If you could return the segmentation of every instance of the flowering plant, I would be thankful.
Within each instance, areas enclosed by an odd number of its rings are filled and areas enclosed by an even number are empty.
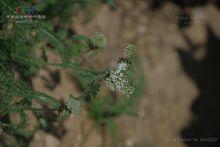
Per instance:
[[[0,146],[26,146],[27,142],[34,134],[38,129],[44,129],[53,133],[56,127],[53,123],[55,121],[61,121],[68,117],[71,113],[80,113],[80,108],[83,103],[88,106],[88,113],[96,122],[109,124],[106,117],[110,120],[110,117],[118,115],[122,113],[128,113],[128,109],[133,101],[120,103],[117,102],[116,105],[112,105],[111,109],[104,111],[103,106],[108,105],[111,98],[102,99],[102,106],[97,109],[97,103],[99,103],[98,95],[101,85],[101,81],[106,81],[111,92],[110,96],[115,94],[113,92],[117,91],[130,98],[135,91],[131,69],[133,62],[135,49],[133,45],[129,45],[124,49],[125,53],[125,57],[119,59],[116,70],[110,70],[108,67],[102,71],[89,67],[84,67],[81,63],[81,57],[87,52],[99,51],[106,48],[107,44],[107,40],[102,32],[98,32],[88,37],[83,35],[73,34],[68,34],[68,30],[54,32],[52,28],[55,26],[49,21],[32,25],[26,24],[19,24],[11,22],[9,19],[5,19],[0,24],[2,29],[0,37],[0,46],[1,50],[0,55]],[[50,66],[52,66],[64,69],[73,69],[75,77],[81,85],[81,93],[78,97],[70,95],[65,102],[61,101],[56,98],[51,96],[46,93],[35,91],[32,86],[32,78],[38,75],[39,69],[46,69]],[[1,14],[14,15],[13,8],[20,4],[20,2],[9,0],[6,3],[0,0]],[[57,54],[60,60],[54,63],[48,59],[49,52],[53,52]],[[56,6],[65,2],[54,0]],[[30,123],[33,118],[34,124]]]
[[[134,89],[134,88],[131,81],[130,83],[130,79],[131,77],[129,75],[129,68],[131,61],[131,57],[133,56],[135,49],[136,48],[132,45],[130,44],[125,48],[125,52],[127,56],[127,58],[120,59],[120,61],[118,61],[117,69],[114,71],[110,70],[109,72],[109,76],[106,79],[107,84],[109,87],[111,91],[118,91],[122,93],[128,97],[133,93]]]

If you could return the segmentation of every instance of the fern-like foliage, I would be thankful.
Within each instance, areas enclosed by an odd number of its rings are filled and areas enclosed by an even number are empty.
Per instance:
[[[112,97],[106,97],[106,102],[97,98],[101,85],[101,81],[105,81],[112,91],[118,91],[129,97],[133,95],[134,87],[132,80],[131,70],[133,66],[134,56],[134,47],[130,45],[125,49],[126,55],[118,61],[119,65],[114,72],[107,67],[103,70],[94,69],[90,67],[86,67],[81,64],[81,56],[87,52],[96,52],[106,48],[107,40],[103,34],[99,32],[89,37],[82,35],[76,35],[69,37],[62,34],[68,34],[66,30],[61,33],[65,22],[59,26],[58,32],[54,31],[54,25],[49,21],[35,23],[31,24],[25,23],[21,24],[15,23],[13,19],[8,19],[6,15],[17,15],[15,9],[17,6],[29,4],[18,0],[8,0],[6,1],[0,0],[0,30],[0,119],[0,146],[26,146],[35,132],[41,128],[48,130],[53,130],[53,121],[60,121],[66,118],[72,113],[79,113],[80,107],[82,102],[89,106],[89,115],[98,122],[102,122],[108,120],[107,123],[110,127],[114,127],[113,122],[110,118],[124,113],[131,113],[129,109],[134,102],[132,99],[128,103],[127,100],[119,100],[119,104],[115,103],[112,108],[109,107],[112,102]],[[49,66],[54,66],[62,68],[74,69],[75,74],[81,86],[82,92],[80,96],[76,97],[70,95],[66,103],[61,102],[45,93],[32,90],[31,78],[37,75],[39,69],[48,67]],[[74,7],[84,8],[89,5],[93,5],[102,1],[96,0],[72,0],[66,1],[50,0],[40,4],[36,7],[42,13],[46,13],[50,19],[57,15],[62,19],[66,20],[70,20],[70,16],[74,13],[71,8]],[[50,50],[59,55],[61,60],[55,63],[47,60],[47,55]],[[104,2],[108,2],[113,8],[115,6],[112,0],[108,0]],[[33,119],[35,120],[34,126],[30,126]],[[126,65],[126,69],[122,69],[121,64]],[[37,2],[33,0],[33,5]],[[61,11],[65,7],[65,11]],[[110,87],[113,86],[114,90]]]

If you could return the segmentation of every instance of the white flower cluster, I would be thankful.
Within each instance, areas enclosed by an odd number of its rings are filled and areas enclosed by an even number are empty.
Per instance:
[[[110,74],[108,78],[106,78],[106,82],[111,91],[118,91],[122,93],[128,97],[130,97],[130,96],[133,92],[134,91],[134,87],[133,87],[129,84],[128,77],[126,73],[126,72],[128,69],[128,64],[124,62],[120,61],[118,65],[116,71],[110,71]]]
[[[130,57],[134,54],[135,50],[135,46],[131,44],[128,44],[126,48],[124,48],[124,51],[128,57]]]

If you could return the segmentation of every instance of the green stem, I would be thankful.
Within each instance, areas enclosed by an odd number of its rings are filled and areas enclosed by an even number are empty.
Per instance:
[[[23,110],[27,110],[38,111],[58,111],[58,109],[54,109],[46,108],[28,108]]]
[[[93,70],[82,68],[75,64],[71,64],[59,63],[51,63],[45,62],[41,60],[30,59],[24,58],[20,56],[12,55],[12,56],[14,59],[15,60],[26,63],[30,62],[36,66],[42,66],[40,67],[51,66],[55,66],[65,68],[73,68],[78,70],[87,71],[89,72]]]

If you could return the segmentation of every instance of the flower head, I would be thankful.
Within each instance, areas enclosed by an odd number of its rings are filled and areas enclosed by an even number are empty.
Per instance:
[[[124,50],[127,57],[125,58],[120,58],[119,62],[118,63],[117,67],[115,71],[110,70],[107,79],[106,77],[106,82],[108,86],[111,91],[118,91],[127,96],[128,98],[134,92],[134,88],[131,82],[130,81],[129,68],[132,58],[129,58],[134,55],[135,50],[135,46],[130,44],[128,44],[128,45]]]
[[[130,96],[133,92],[134,91],[134,87],[131,87],[133,86],[129,83],[128,76],[128,64],[125,62],[121,62],[123,61],[119,62],[116,70],[114,71],[110,71],[109,77],[106,78],[106,82],[111,91],[118,91],[127,96],[127,97],[131,97]]]
[[[127,56],[130,57],[134,54],[135,50],[135,46],[131,44],[128,44],[126,48],[124,48],[124,51]]]
[[[107,45],[107,40],[105,36],[104,37],[103,33],[99,32],[96,32],[96,33],[92,35],[89,39],[90,44],[93,48],[102,49],[106,47]]]
[[[119,73],[127,70],[128,66],[128,64],[124,62],[119,62],[117,68],[116,72]]]
[[[80,111],[80,105],[81,105],[79,101],[75,99],[72,95],[70,95],[68,100],[67,103],[67,107],[70,111],[71,112],[78,114]]]

